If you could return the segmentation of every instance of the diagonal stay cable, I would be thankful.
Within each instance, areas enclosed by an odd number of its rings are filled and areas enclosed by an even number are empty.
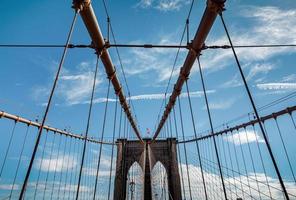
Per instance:
[[[204,80],[201,66],[199,58],[197,59],[198,63],[198,66],[201,80],[204,97],[206,105],[208,118],[211,130],[211,133],[213,136],[214,132],[213,123],[208,100],[207,93],[205,86],[205,84]],[[219,167],[219,171],[221,179],[223,189],[225,200],[227,200],[227,194],[225,185],[224,181],[223,172],[222,172],[220,160],[217,147],[216,141],[215,137],[211,137],[213,138],[214,147],[217,161]]]
[[[111,80],[109,78],[108,85],[107,94],[105,106],[104,113],[103,121],[103,125],[101,135],[101,139],[105,138],[104,137],[105,129],[107,114],[109,99],[110,88],[110,84]],[[99,156],[97,166],[95,183],[93,196],[93,200],[95,200],[97,191],[96,192],[97,188],[97,184],[99,175],[100,168],[100,164],[101,160],[102,150],[103,144],[100,144],[99,152]]]
[[[169,87],[173,74],[174,73],[178,58],[180,53],[181,47],[179,47],[177,51],[176,56],[175,56],[173,65],[168,82],[166,87],[165,94],[165,98],[167,98],[166,97]],[[184,37],[186,32],[186,30],[188,27],[189,18],[190,18],[192,10],[195,0],[192,0],[191,3],[189,11],[186,19],[186,23],[185,23],[184,27],[179,44],[179,46],[181,46],[183,42]],[[158,114],[159,117],[165,102],[165,100],[164,98],[163,100]],[[156,124],[157,124],[159,120],[158,118]]]
[[[91,115],[92,111],[94,95],[95,91],[97,75],[98,71],[98,66],[99,58],[97,58],[96,63],[96,64],[93,81],[91,96],[89,108],[88,113],[87,123],[85,135],[85,139],[84,140],[82,153],[81,164],[79,172],[77,188],[76,195],[76,199],[78,199],[79,195],[80,186],[82,171],[84,163],[85,155],[86,148],[87,142],[86,138],[88,137],[90,122]]]
[[[22,200],[24,195],[25,190],[29,179],[35,158],[38,146],[39,146],[41,136],[43,129],[43,127],[47,118],[52,99],[58,80],[67,52],[68,48],[66,47],[65,47],[63,51],[62,57],[60,62],[59,65],[55,78],[50,94],[46,108],[39,131],[37,136],[36,143],[35,141],[33,152],[30,161],[21,190],[20,197],[19,195],[19,200]],[[64,46],[68,46],[69,43],[72,35],[77,17],[80,10],[78,8],[75,12],[71,26],[67,38],[66,45]]]
[[[229,33],[221,11],[220,13],[219,13],[222,24],[226,34],[233,53],[237,66],[241,76],[243,82],[249,99],[253,109],[255,115],[257,119],[261,119],[260,118],[260,117],[256,106],[251,93],[249,87],[242,69],[235,50]],[[258,123],[262,134],[270,156],[277,175],[279,180],[284,194],[286,199],[289,200],[289,196],[286,189],[284,182],[279,169],[276,161],[271,148],[269,141],[268,141],[266,133],[264,129],[261,121],[259,120]]]

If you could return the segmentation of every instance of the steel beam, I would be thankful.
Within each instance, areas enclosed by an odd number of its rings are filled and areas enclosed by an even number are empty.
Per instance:
[[[0,111],[0,119],[3,118],[10,119],[8,120],[13,120],[16,122],[24,123],[25,124],[29,126],[37,127],[39,129],[41,126],[41,124],[37,122],[29,120],[19,116],[15,115],[2,111]],[[67,136],[68,137],[76,138],[77,139],[83,140],[86,138],[79,134],[71,133],[67,131],[56,128],[46,125],[44,125],[43,128],[44,129],[47,131],[52,131],[52,132]],[[113,143],[112,142],[102,141],[97,140],[93,138],[87,138],[87,141],[94,143],[102,144],[113,145]]]
[[[93,9],[90,0],[73,0],[73,8],[80,10],[80,14],[85,25],[87,29],[92,41],[92,45],[93,45],[105,68],[106,73],[112,84],[114,88],[115,92],[119,99],[121,105],[134,131],[137,137],[143,142],[140,133],[133,117],[120,83],[118,78],[113,64],[107,49],[107,45],[104,39],[97,20]]]
[[[241,129],[243,129],[249,126],[253,126],[258,123],[259,123],[259,119],[255,119],[248,122],[238,125],[225,129],[220,131],[203,136],[200,136],[200,137],[187,140],[184,140],[177,143],[187,143],[202,140],[221,135],[233,132],[233,131],[237,131]],[[287,114],[291,114],[296,111],[296,106],[292,106],[277,112],[264,116],[260,118],[260,121],[264,123],[266,121],[270,119],[275,119],[280,116]]]
[[[227,0],[208,0],[204,13],[196,33],[194,38],[190,46],[190,48],[184,63],[180,71],[180,73],[175,85],[173,91],[165,108],[165,110],[157,128],[152,141],[156,139],[159,134],[169,115],[172,109],[175,104],[177,98],[180,94],[184,83],[187,79],[189,75],[193,65],[197,57],[199,57],[200,53],[203,48],[207,36],[210,31],[219,12],[221,12],[224,8],[224,2]]]

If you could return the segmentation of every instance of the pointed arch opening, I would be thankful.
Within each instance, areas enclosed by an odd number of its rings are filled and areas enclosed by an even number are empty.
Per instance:
[[[154,166],[151,173],[152,191],[152,199],[155,200],[167,200],[171,199],[169,197],[168,182],[168,178],[166,170],[163,164],[159,161],[154,165]]]
[[[127,181],[126,186],[127,184],[126,191],[126,199],[129,200],[134,200],[143,199],[144,185],[144,174],[142,169],[138,162],[134,162],[129,169],[127,176]]]

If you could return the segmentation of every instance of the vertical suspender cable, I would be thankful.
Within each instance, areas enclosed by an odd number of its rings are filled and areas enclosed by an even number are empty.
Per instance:
[[[11,199],[15,184],[15,183],[18,173],[21,161],[22,161],[22,158],[25,145],[27,140],[27,136],[29,131],[30,125],[27,125],[26,133],[25,134],[24,141],[22,145],[20,154],[16,170],[14,177],[12,186],[9,197]]]
[[[34,196],[34,200],[36,199],[37,192],[39,184],[40,175],[41,173],[41,169],[42,167],[45,154],[46,145],[47,145],[48,132],[47,130],[44,142],[44,147],[43,145],[41,159],[38,171],[37,181],[35,187]]]
[[[203,75],[199,58],[197,59],[198,63],[198,64],[202,86],[205,99],[205,100],[207,111],[208,116],[211,129],[211,134],[214,134],[214,130],[212,120],[211,114],[208,101],[207,94],[204,81]],[[227,200],[227,194],[224,181],[223,174],[221,167],[220,161],[218,153],[216,141],[215,136],[211,137],[213,138],[215,152],[218,165],[223,189],[225,200]]]
[[[184,182],[183,171],[182,167],[182,163],[180,150],[179,146],[178,148],[177,146],[178,156],[180,160],[179,163],[180,161],[180,166],[181,176],[182,186],[184,197],[186,196]],[[176,118],[175,110],[173,106],[174,123],[176,133],[176,137],[177,139],[179,138],[178,133]]]
[[[228,39],[234,56],[240,73],[242,79],[246,90],[253,109],[255,115],[258,120],[258,123],[264,139],[270,156],[277,175],[284,194],[286,199],[289,200],[289,196],[288,194],[284,183],[279,169],[274,156],[269,142],[267,138],[266,132],[264,131],[263,126],[260,120],[260,117],[258,112],[254,101],[248,85],[244,74],[237,56],[236,52],[234,48],[227,28],[223,17],[222,12],[220,12],[220,17],[226,34]]]
[[[45,197],[46,190],[47,188],[47,184],[49,173],[50,168],[52,161],[52,157],[55,144],[56,137],[57,133],[54,133],[53,143],[52,144],[50,152],[49,164],[47,168],[45,183],[45,186],[43,192],[43,200]]]
[[[106,119],[108,107],[109,98],[110,86],[111,79],[109,79],[108,83],[107,96],[105,106],[104,114],[103,125],[101,135],[101,141],[103,141],[105,129]],[[102,150],[103,143],[100,144],[99,152],[99,156],[97,166],[96,176],[95,185],[94,189],[93,200],[95,200],[96,194],[97,185],[100,168],[100,165]]]
[[[257,174],[255,166],[253,157],[250,145],[248,134],[246,130],[246,128],[244,128],[245,133],[247,141],[248,150],[250,155],[252,167],[253,171],[255,176],[256,182],[257,187],[260,199],[262,199],[259,185],[258,181]]]
[[[70,158],[72,147],[73,140],[75,140],[75,138],[70,137],[70,141],[71,139],[70,143],[69,152],[68,150],[69,154],[67,157],[67,162],[66,175],[64,185],[63,198],[61,199],[64,199],[65,198],[66,190],[68,176],[69,170],[69,164],[72,164],[73,160],[72,159],[72,163],[69,159],[71,159],[75,157]]]
[[[8,152],[9,152],[12,141],[12,139],[14,135],[17,122],[18,121],[14,121],[14,124],[11,134],[9,141],[9,143],[5,153],[4,160],[2,164],[0,174],[0,178],[2,177],[2,173],[5,165],[6,163]]]
[[[73,172],[75,167],[73,166],[72,165],[70,175],[69,186],[70,188],[68,192],[68,199],[70,199],[71,193],[72,184],[72,180]],[[77,146],[78,146],[76,141],[79,139],[75,139],[73,152],[74,152],[73,157],[75,159],[74,162],[75,164],[76,160],[79,160],[74,156],[78,155],[79,149]]]
[[[187,80],[185,81],[187,93],[189,104],[191,116],[192,122],[193,127],[194,131],[195,138],[197,138],[197,134],[195,125],[195,121],[194,119],[192,106],[191,101],[189,90],[188,84]],[[196,141],[196,145],[199,161],[199,163],[201,171],[202,179],[204,190],[206,200],[208,199],[208,198],[205,182],[203,169],[201,160],[199,144],[198,145],[198,141]]]
[[[114,145],[115,139],[116,126],[117,118],[117,113],[118,97],[116,96],[115,110],[114,119],[114,125],[113,130],[112,143],[111,158],[111,162],[110,169],[109,178],[108,193],[108,200],[110,200],[111,184],[111,178],[112,174],[113,162],[114,146],[113,143]]]
[[[284,142],[283,138],[278,122],[276,117],[274,118],[276,125],[280,138],[281,142],[283,146],[286,158],[287,159],[290,170],[295,184],[296,184],[295,174],[294,173],[291,163],[288,153],[286,146]]]
[[[65,162],[64,162],[67,150],[68,138],[66,135],[65,140],[65,144],[63,152],[63,155],[61,168],[59,180],[58,188],[58,192],[57,195],[59,199],[60,193],[60,192],[62,185],[62,180],[63,174],[62,169],[63,171],[64,167]]]
[[[186,143],[183,143],[184,152],[185,156],[186,167],[187,171],[187,175],[189,190],[190,199],[192,200],[192,195],[191,186],[190,177],[189,173],[190,174],[188,166],[188,161],[187,154]],[[181,128],[182,132],[182,137],[184,141],[185,139],[184,131],[183,120],[181,108],[181,105],[179,96],[176,98],[178,98],[178,102],[180,117]]]
[[[39,128],[38,136],[37,137],[34,147],[32,155],[30,161],[29,166],[26,173],[24,181],[22,186],[21,191],[19,198],[19,200],[22,200],[24,195],[24,194],[31,171],[33,166],[33,162],[34,162],[37,150],[40,140],[43,129],[47,116],[51,103],[52,99],[58,80],[61,69],[63,65],[70,41],[74,28],[75,23],[77,18],[77,16],[80,10],[78,8],[75,12],[74,16],[70,29],[67,39],[66,43],[61,60],[56,74],[52,89],[51,90],[50,94],[46,108],[42,121],[41,125]]]
[[[83,169],[85,153],[86,149],[87,139],[89,131],[90,121],[92,111],[94,95],[96,84],[96,80],[98,69],[98,64],[99,60],[97,57],[95,69],[93,82],[91,96],[89,108],[88,112],[88,116],[86,129],[85,136],[83,144],[82,156],[81,160],[81,164],[79,172],[77,187],[76,193],[76,197],[75,199],[77,200],[79,196],[80,185],[82,173],[82,169]]]
[[[55,186],[55,182],[57,170],[57,166],[58,162],[56,161],[54,169],[53,183],[52,185],[51,196],[50,194],[52,200],[52,196],[54,191]],[[60,135],[60,139],[59,144],[57,150],[58,148],[57,158],[55,159],[59,159],[61,150],[61,145],[63,137],[64,136]]]

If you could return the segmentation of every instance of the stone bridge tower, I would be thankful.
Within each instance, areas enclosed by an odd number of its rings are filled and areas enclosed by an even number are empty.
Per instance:
[[[168,180],[167,179],[169,196],[174,200],[181,200],[181,187],[180,180],[177,157],[176,140],[175,138],[169,138],[165,140],[157,140],[151,144],[151,139],[144,139],[144,144],[139,141],[134,140],[130,141],[123,139],[119,139],[117,142],[117,151],[116,172],[115,177],[114,196],[114,200],[124,200],[126,197],[126,188],[127,176],[129,169],[134,162],[138,162],[144,174],[143,178],[144,188],[143,200],[152,200],[151,173],[154,166],[158,161],[161,162],[165,169],[167,174]]]

